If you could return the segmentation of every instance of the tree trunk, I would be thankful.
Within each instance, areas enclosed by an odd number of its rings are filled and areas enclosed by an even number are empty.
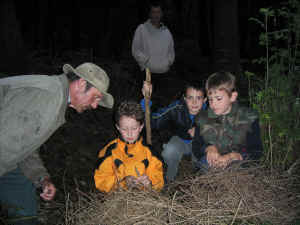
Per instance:
[[[252,43],[251,37],[252,37],[251,33],[251,29],[249,25],[249,23],[247,23],[247,30],[246,34],[245,47],[245,53],[251,52],[251,41]],[[247,18],[250,18],[251,14],[251,6],[252,8],[251,1],[249,0],[247,2]],[[247,57],[249,57],[248,54]]]
[[[48,16],[49,4],[48,0],[45,0],[41,1],[37,1],[38,7],[37,5],[38,12],[35,13],[35,14],[38,18],[37,17],[36,36],[36,43],[37,49],[47,49],[49,44],[50,39],[48,37],[48,27],[49,27],[47,22]]]
[[[16,17],[16,13],[15,4],[13,0],[2,0],[0,3],[0,62],[1,60],[0,69],[0,78],[4,74],[27,73],[27,63],[24,45],[23,40],[21,34],[20,27]]]
[[[239,73],[240,69],[240,59],[239,44],[238,21],[238,11],[237,13],[238,5],[238,0],[213,0],[214,16],[214,33],[213,66],[213,71],[218,71],[223,70],[235,73]]]
[[[199,43],[200,31],[199,14],[199,2],[198,0],[194,0],[192,1],[191,16],[190,20],[191,22],[191,27],[193,39],[197,44],[196,48],[199,49]]]
[[[81,17],[80,12],[80,5],[79,0],[74,0],[72,3],[72,23],[71,27],[72,31],[72,50],[80,49],[80,39],[81,29],[80,25],[81,25],[80,21]]]
[[[186,35],[190,35],[191,29],[190,23],[191,19],[190,16],[191,12],[192,4],[191,0],[187,0],[182,6],[182,11],[181,9],[182,15],[182,19],[183,23],[182,30],[183,28],[183,33],[186,37]]]
[[[213,35],[212,26],[211,9],[211,0],[206,0],[205,4],[206,10],[205,9],[206,15],[206,27],[208,28],[206,28],[208,39],[208,49],[211,50],[213,49]],[[210,52],[209,55],[210,60],[211,58],[211,51],[208,52]]]

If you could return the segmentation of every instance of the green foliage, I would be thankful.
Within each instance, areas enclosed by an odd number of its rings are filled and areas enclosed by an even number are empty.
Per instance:
[[[299,81],[300,71],[297,71],[300,65],[299,45],[300,29],[300,3],[295,0],[289,0],[278,8],[263,8],[259,10],[264,19],[254,18],[249,19],[258,24],[263,30],[259,37],[259,44],[265,48],[266,55],[252,61],[254,63],[264,67],[264,74],[255,74],[248,71],[244,72],[248,80],[250,104],[254,108],[260,112],[260,117],[262,136],[265,152],[265,162],[271,166],[286,168],[292,164],[295,160],[296,150],[296,144],[300,139],[300,100]]]

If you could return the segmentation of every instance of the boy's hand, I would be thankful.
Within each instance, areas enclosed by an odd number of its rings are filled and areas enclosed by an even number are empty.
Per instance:
[[[138,177],[137,176],[137,181],[142,185],[145,187],[149,187],[150,188],[152,184],[151,185],[151,181],[147,175],[143,175]]]
[[[150,82],[144,81],[142,91],[143,96],[145,97],[149,95],[150,97],[152,93],[152,84]]]
[[[138,183],[137,179],[135,178],[137,177],[131,176],[127,176],[125,179],[127,187],[130,188],[136,187]]]
[[[231,161],[229,154],[225,154],[227,155],[220,156],[218,160],[217,161],[216,167],[219,168],[225,169],[229,164]]]
[[[147,175],[143,175],[138,177],[131,176],[127,176],[125,180],[126,180],[127,187],[130,188],[135,188],[144,187],[142,186],[149,188],[150,188],[152,184],[151,181]]]
[[[188,130],[188,132],[192,138],[194,137],[195,133],[195,127],[192,127],[192,128]]]
[[[218,167],[218,160],[221,156],[218,151],[218,150],[215,145],[211,145],[207,147],[205,151],[206,153],[207,161],[209,165],[209,166],[214,167]]]
[[[231,161],[239,161],[243,160],[243,158],[240,153],[234,152],[229,153],[230,155]]]
[[[55,195],[56,191],[56,189],[54,185],[50,180],[48,177],[45,177],[42,182],[42,188],[43,192],[40,195],[40,197],[44,200],[49,201],[53,199]]]
[[[229,153],[219,157],[217,164],[217,167],[225,169],[230,163],[234,161],[238,161],[243,160],[242,156],[238,153],[236,152],[232,152],[230,153]]]

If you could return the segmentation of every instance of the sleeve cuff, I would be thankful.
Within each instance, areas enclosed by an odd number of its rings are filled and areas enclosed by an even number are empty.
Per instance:
[[[34,183],[35,187],[39,188],[43,186],[42,185],[43,181],[47,178],[49,179],[49,176],[47,175],[39,177],[35,182],[34,180]]]
[[[143,98],[140,102],[140,104],[144,112],[145,112],[145,99]],[[150,109],[152,105],[152,101],[150,99],[149,104]]]

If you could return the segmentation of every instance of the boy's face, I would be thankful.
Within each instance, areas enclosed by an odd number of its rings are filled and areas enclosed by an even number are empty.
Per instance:
[[[232,92],[231,96],[229,96],[227,92],[225,90],[221,90],[215,89],[217,90],[211,90],[208,92],[212,92],[208,95],[209,105],[210,107],[216,115],[225,115],[229,113],[231,111],[232,105],[236,100],[238,94],[236,93],[238,92]]]
[[[120,133],[124,141],[131,144],[135,142],[138,138],[143,128],[144,124],[140,124],[137,120],[131,117],[125,116],[121,116],[120,121],[119,119],[119,124],[116,124],[116,126]]]
[[[186,91],[186,93],[184,99],[186,103],[190,114],[195,115],[200,111],[204,102],[205,101],[204,94],[201,90],[197,90],[192,88],[188,88]]]

